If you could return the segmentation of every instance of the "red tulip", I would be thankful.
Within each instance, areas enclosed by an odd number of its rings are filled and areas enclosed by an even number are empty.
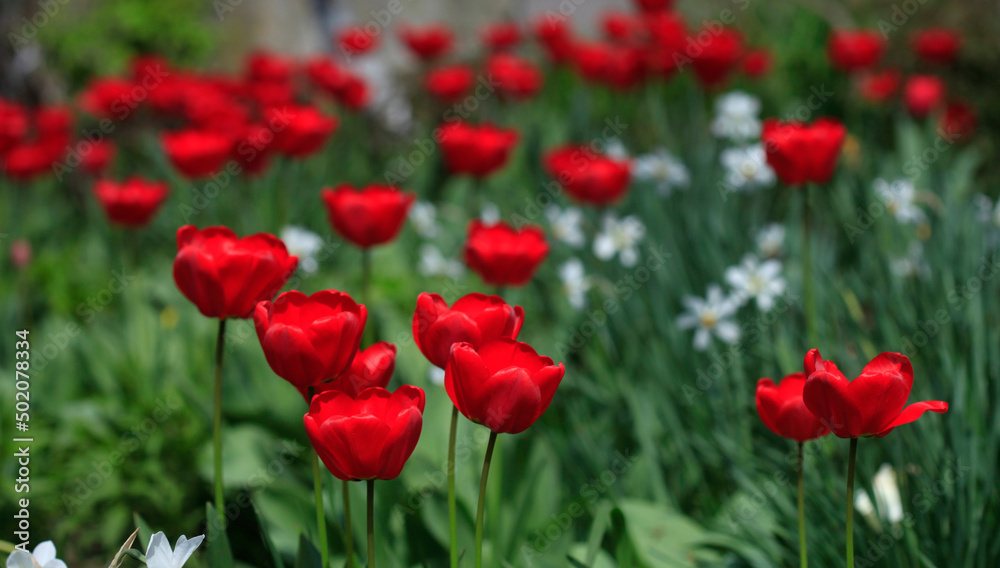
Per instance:
[[[620,46],[604,43],[584,43],[577,46],[574,58],[578,70],[585,79],[595,82],[605,83],[620,90],[626,90],[638,84],[645,76],[646,67],[643,53],[636,48]]]
[[[446,368],[445,387],[456,408],[469,419],[485,426],[494,432],[516,434],[522,432],[535,423],[548,407],[564,375],[563,363],[555,365],[550,358],[538,355],[528,344],[504,338],[488,342],[478,349],[467,343],[458,343],[453,348]]]
[[[488,24],[481,29],[481,38],[483,43],[488,49],[497,51],[509,49],[514,47],[522,41],[522,35],[517,23],[511,21]]]
[[[246,61],[245,76],[251,83],[284,83],[289,82],[292,76],[293,63],[283,57],[273,53],[259,51],[249,55]]]
[[[130,80],[119,78],[106,78],[92,81],[80,95],[78,99],[80,108],[92,115],[103,118],[116,118],[122,121],[129,116],[139,102],[138,96],[143,94],[137,92],[133,98],[133,90],[143,88]]]
[[[977,125],[977,118],[975,110],[968,102],[956,100],[948,103],[940,119],[939,127],[941,135],[947,140],[958,142],[964,142],[968,140],[974,135]]]
[[[916,32],[912,38],[912,46],[917,55],[926,62],[933,64],[947,65],[953,62],[962,44],[962,39],[955,31],[943,28],[931,28]]]
[[[157,55],[142,55],[132,59],[129,66],[131,73],[131,79],[137,84],[145,86],[150,86],[150,91],[153,84],[159,86],[168,77],[174,74],[169,61],[165,58]]]
[[[100,180],[95,183],[93,192],[110,220],[115,223],[128,227],[140,227],[146,225],[155,214],[169,194],[167,184],[162,182],[150,182],[138,177],[133,177],[121,183],[111,180]]]
[[[295,106],[295,86],[289,81],[284,82],[254,82],[246,84],[244,95],[253,101],[256,106],[262,109],[269,109],[280,107]]]
[[[267,114],[270,124],[281,124],[275,130],[275,147],[278,151],[286,156],[294,158],[305,158],[319,151],[339,125],[338,119],[334,117],[328,117],[320,113],[314,106],[297,106],[270,109]]]
[[[414,55],[423,60],[431,60],[447,54],[452,49],[453,41],[453,33],[444,24],[428,24],[423,26],[403,25],[399,32],[400,37]]]
[[[74,114],[71,108],[64,106],[46,106],[36,110],[34,120],[39,140],[46,143],[52,138],[60,139],[59,144],[66,146],[71,138],[74,122]]]
[[[410,207],[415,199],[415,194],[401,191],[394,186],[374,184],[361,189],[356,189],[348,184],[341,184],[335,189],[323,189],[322,196],[332,225],[341,236],[362,248],[386,243],[394,239],[400,231]]]
[[[470,223],[464,250],[465,262],[473,270],[487,283],[496,286],[522,286],[531,280],[540,265],[550,251],[541,227],[529,226],[517,230],[502,222],[489,226],[485,225],[479,220],[475,220]]]
[[[523,100],[531,97],[541,88],[543,80],[541,73],[533,64],[528,61],[506,53],[498,53],[490,57],[485,64],[486,75],[491,78],[496,86],[497,92],[504,96],[517,100]]]
[[[524,319],[523,309],[519,306],[510,306],[501,297],[475,293],[461,297],[449,308],[443,298],[437,294],[423,292],[418,296],[412,324],[414,339],[419,349],[432,364],[440,368],[445,369],[453,344],[466,343],[478,348],[491,341],[502,338],[516,339]]]
[[[34,141],[29,143],[16,146],[8,150],[0,159],[3,171],[10,177],[23,182],[27,182],[33,179],[52,172],[56,162],[60,160],[65,154],[66,148],[58,143],[45,143]]]
[[[620,200],[628,190],[630,179],[630,164],[626,161],[619,162],[595,153],[586,147],[569,145],[557,148],[548,152],[544,158],[544,165],[549,174],[575,199],[582,202],[599,206],[605,206]]]
[[[763,378],[758,381],[756,391],[756,404],[759,416],[766,426],[777,435],[802,442],[821,437],[829,433],[829,429],[823,425],[817,417],[810,412],[803,401],[802,394],[807,376],[803,373],[796,373],[786,376],[777,387],[770,378]]]
[[[536,39],[541,44],[550,60],[555,63],[561,63],[570,59],[574,50],[573,34],[567,19],[548,14],[538,17],[533,26],[533,32]]]
[[[651,71],[667,77],[673,74],[677,69],[679,61],[683,61],[683,57],[687,45],[688,31],[685,23],[682,17],[675,13],[667,11],[647,13],[643,19],[646,26],[649,39],[646,55],[647,65]]]
[[[412,453],[420,436],[425,399],[423,389],[405,384],[391,394],[383,388],[374,387],[363,390],[355,397],[338,390],[329,390],[314,397],[304,418],[306,432],[315,450],[329,471],[337,478],[346,481],[374,479],[393,479],[399,475],[405,463]]]
[[[98,176],[103,175],[112,161],[116,153],[116,147],[112,141],[108,140],[101,140],[94,142],[81,142],[78,146],[81,159],[80,165],[85,172],[94,176]]]
[[[859,78],[858,87],[859,92],[864,99],[873,103],[884,103],[891,99],[899,89],[901,81],[901,76],[899,71],[891,69],[887,69],[882,71],[867,73]]]
[[[811,182],[822,184],[829,181],[836,166],[846,132],[842,123],[833,119],[822,118],[809,125],[797,122],[782,122],[775,119],[765,119],[762,131],[762,140],[764,144],[768,163],[774,170],[779,179],[786,185],[795,186]]]
[[[270,159],[274,150],[274,134],[271,128],[262,124],[239,124],[239,131],[235,136],[236,142],[231,156],[238,164],[242,171],[252,175],[262,173],[270,163]]]
[[[675,0],[635,0],[634,2],[641,11],[649,13],[669,10],[672,6]]]
[[[363,390],[374,387],[385,388],[390,381],[395,368],[396,348],[393,344],[381,341],[363,350],[358,350],[348,370],[343,373],[338,379],[313,385],[313,396],[331,390],[336,390],[344,392],[354,398]],[[307,403],[311,400],[308,387],[297,387]]]
[[[337,35],[337,43],[342,51],[348,55],[361,55],[376,49],[378,45],[378,37],[377,33],[370,32],[360,25],[353,25],[342,29]]]
[[[823,360],[816,348],[806,354],[804,364],[808,377],[803,392],[803,399],[807,408],[839,438],[853,438],[864,436],[882,437],[898,426],[915,421],[926,411],[945,413],[949,403],[938,401],[920,402],[905,406],[912,387],[913,371],[909,358],[898,353],[882,353],[865,366],[860,376],[852,381],[847,380],[834,363]]]
[[[914,75],[907,79],[903,89],[903,99],[908,112],[915,118],[924,118],[945,104],[946,88],[944,82],[938,77],[930,75]]]
[[[6,101],[0,98],[0,156],[21,142],[27,134],[29,125],[29,118],[27,113],[21,106]]]
[[[185,176],[193,179],[206,177],[222,168],[233,148],[233,141],[228,137],[217,132],[197,130],[184,130],[176,132],[161,134],[161,142],[168,157],[173,165]]]
[[[445,163],[449,171],[454,174],[466,174],[481,178],[486,177],[506,165],[510,154],[520,137],[516,130],[498,128],[489,124],[473,125],[458,121],[448,123],[440,128],[437,138],[443,153]]]
[[[299,388],[315,386],[324,381],[337,379],[349,369],[359,348],[367,318],[366,306],[357,304],[348,294],[328,289],[309,296],[295,290],[281,294],[273,303],[266,299],[255,306],[253,317],[256,330],[267,361],[276,374]]]
[[[726,28],[717,31],[707,28],[695,36],[698,47],[691,55],[692,65],[695,75],[704,88],[714,89],[721,87],[729,78],[731,74],[738,66],[743,56],[742,36],[734,30]],[[707,42],[699,41],[705,35],[709,38]]]
[[[833,66],[842,71],[849,73],[873,67],[879,62],[885,50],[885,41],[879,32],[874,30],[837,30],[831,36],[828,43],[828,56]]]
[[[770,72],[772,65],[772,56],[768,50],[762,48],[749,51],[745,54],[742,64],[742,71],[747,77],[754,78],[759,78],[765,76]]]
[[[432,95],[446,102],[453,102],[461,99],[470,91],[475,81],[475,75],[473,70],[470,66],[462,64],[446,66],[429,71],[424,82],[425,87]]]
[[[210,227],[200,230],[191,224],[177,230],[178,252],[173,265],[174,280],[183,295],[195,305],[204,316],[215,318],[249,318],[257,303],[271,298],[280,291],[297,266],[299,258],[289,255],[284,244],[271,234],[259,233],[238,239],[230,228],[220,226]]]
[[[601,16],[601,25],[604,35],[608,40],[627,45],[635,45],[644,41],[647,29],[644,22],[645,18],[642,16],[615,10],[605,11]]]

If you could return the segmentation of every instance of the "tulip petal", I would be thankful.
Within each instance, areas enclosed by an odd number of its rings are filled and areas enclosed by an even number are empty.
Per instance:
[[[912,404],[903,409],[901,413],[893,420],[889,424],[884,430],[875,435],[878,437],[883,437],[892,431],[895,427],[913,422],[922,416],[924,412],[929,411],[939,413],[945,413],[948,409],[948,403],[941,401],[925,401]]]

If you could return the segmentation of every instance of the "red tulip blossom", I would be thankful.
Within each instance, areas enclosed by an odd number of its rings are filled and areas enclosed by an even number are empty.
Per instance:
[[[352,25],[341,30],[337,35],[337,44],[342,51],[348,55],[361,55],[369,52],[377,48],[378,44],[378,34],[365,29],[365,27],[358,25]]]
[[[628,161],[617,161],[596,153],[584,146],[567,145],[550,151],[544,156],[544,165],[549,174],[563,187],[570,196],[581,202],[598,206],[605,206],[619,201],[628,190],[631,174],[631,167]]]
[[[968,141],[975,133],[977,125],[977,116],[974,108],[967,101],[955,100],[948,103],[940,118],[939,127],[939,134],[948,141],[963,142]]]
[[[880,33],[875,30],[837,30],[831,36],[827,45],[828,56],[833,66],[841,71],[849,73],[871,68],[881,60],[885,50],[885,41]]]
[[[355,397],[340,390],[328,390],[314,397],[304,418],[305,429],[312,445],[328,470],[337,478],[346,481],[397,478],[418,442],[422,426],[422,416],[425,405],[425,396],[422,389],[405,384],[392,393],[377,387],[365,389]]]
[[[256,331],[267,360],[274,373],[299,388],[307,388],[328,380],[336,380],[349,370],[359,348],[367,318],[366,306],[357,304],[347,293],[331,290],[321,291],[309,296],[293,289],[282,294],[273,302],[265,299],[256,305],[253,315]]]
[[[535,22],[533,26],[533,32],[536,39],[543,47],[549,59],[555,63],[561,63],[567,61],[572,57],[574,50],[573,32],[567,19],[550,15],[542,15]]]
[[[341,184],[335,189],[324,189],[321,196],[326,206],[331,224],[341,236],[362,249],[389,242],[397,236],[405,221],[408,211],[415,199],[415,195],[409,192],[404,192],[393,186],[374,184],[359,190],[348,184]]]
[[[46,106],[37,109],[34,115],[35,125],[38,139],[44,143],[53,142],[53,138],[58,139],[59,144],[66,145],[71,137],[74,123],[74,114],[72,109],[66,106]]]
[[[290,82],[294,66],[291,61],[279,55],[272,53],[259,51],[249,55],[246,60],[245,75],[248,81],[252,83],[285,83]]]
[[[523,309],[519,306],[510,306],[501,297],[475,293],[460,297],[450,308],[440,295],[424,292],[418,296],[412,324],[414,339],[419,349],[432,364],[440,368],[445,369],[453,345],[464,342],[478,348],[491,341],[502,338],[516,339],[524,319]]]
[[[129,65],[131,73],[131,79],[137,84],[144,86],[151,90],[154,85],[159,87],[166,78],[174,75],[169,60],[157,55],[142,55],[132,59]]]
[[[169,194],[167,183],[148,181],[138,177],[132,177],[121,183],[111,180],[99,180],[94,185],[94,194],[110,220],[114,223],[127,227],[141,227],[146,225],[155,214]]]
[[[517,230],[502,222],[487,226],[479,220],[474,220],[470,224],[464,250],[465,263],[487,283],[496,286],[521,286],[529,282],[550,251],[543,230],[535,226],[528,226]]]
[[[453,46],[454,38],[450,29],[442,24],[428,24],[423,26],[405,25],[400,28],[399,35],[411,52],[419,58],[426,61],[438,58],[450,52]]]
[[[280,125],[274,128],[276,150],[286,156],[300,159],[308,157],[320,150],[340,124],[337,118],[325,116],[312,106],[297,107],[273,108],[267,113],[268,121],[271,125]]]
[[[646,68],[646,61],[644,53],[637,48],[621,46],[598,42],[577,44],[574,57],[577,70],[588,81],[604,83],[620,90],[627,90],[639,84],[645,76]]]
[[[20,144],[8,150],[0,159],[0,166],[6,175],[21,182],[28,182],[45,174],[53,172],[57,162],[65,156],[67,148],[58,140],[53,143],[47,143],[36,141]]]
[[[477,349],[467,343],[458,343],[453,348],[446,368],[445,387],[456,408],[469,419],[488,428],[493,432],[516,434],[522,432],[536,422],[549,406],[564,375],[563,363],[555,365],[551,358],[538,355],[532,347],[525,343],[505,338],[491,341]]]
[[[644,42],[646,38],[647,28],[644,22],[644,16],[629,13],[616,10],[610,10],[602,13],[600,21],[603,32],[606,39],[615,43],[634,46]]]
[[[24,139],[28,132],[29,128],[29,118],[27,112],[20,106],[16,104],[8,102],[0,98],[0,158],[7,151],[15,146]]]
[[[774,170],[779,179],[786,185],[796,186],[811,182],[820,184],[827,183],[832,176],[837,163],[846,134],[846,130],[842,123],[833,119],[822,118],[809,125],[797,122],[782,122],[775,119],[768,119],[764,122],[761,138],[764,144],[768,163]]]
[[[183,130],[176,132],[169,132],[161,135],[161,141],[167,156],[175,168],[188,178],[194,179],[206,177],[222,168],[233,148],[233,142],[229,137],[217,132],[198,130]]]
[[[716,30],[706,28],[692,38],[693,44],[698,47],[691,50],[690,54],[695,75],[704,88],[711,89],[720,88],[738,68],[743,56],[743,40],[741,34],[734,30],[727,28]]]
[[[92,115],[103,118],[115,118],[119,120],[123,120],[128,117],[141,101],[137,100],[139,95],[145,98],[143,93],[139,92],[133,97],[133,90],[143,88],[130,80],[119,78],[106,78],[92,81],[79,96],[78,100],[80,108]]]
[[[235,160],[241,170],[251,175],[263,173],[268,166],[274,150],[274,138],[273,131],[268,126],[257,123],[239,125],[239,130],[235,135],[236,142],[231,155],[231,159]]]
[[[953,63],[962,45],[962,39],[955,31],[943,28],[931,28],[916,32],[912,37],[911,44],[914,51],[923,61],[933,64],[946,65]]]
[[[771,54],[767,49],[760,48],[748,51],[744,56],[742,64],[742,68],[743,74],[750,78],[759,78],[767,75],[771,70],[773,63]]]
[[[903,98],[906,109],[915,118],[925,118],[932,112],[940,108],[944,105],[946,97],[946,87],[943,81],[938,77],[930,75],[915,75],[908,78],[903,88]]]
[[[329,390],[339,390],[355,397],[363,390],[374,387],[385,388],[390,381],[395,368],[396,356],[396,346],[382,340],[362,350],[358,350],[348,370],[335,380],[322,383],[315,386],[314,395]],[[308,390],[300,389],[308,399]]]
[[[298,265],[298,257],[289,255],[284,244],[273,235],[261,233],[239,238],[228,228],[223,226],[207,227],[201,231],[191,224],[177,230],[178,251],[173,266],[174,281],[183,295],[195,305],[204,316],[214,318],[249,318],[258,303],[276,296]]]
[[[473,125],[463,122],[457,121],[448,123],[439,129],[437,139],[442,150],[446,166],[452,174],[466,174],[479,178],[484,178],[505,166],[512,150],[520,137],[516,130],[498,128],[489,124]]]
[[[439,99],[446,102],[455,102],[466,96],[470,91],[475,81],[475,73],[470,66],[462,64],[453,65],[440,67],[429,71],[424,81],[426,90]]]
[[[647,29],[648,43],[646,47],[646,63],[649,70],[666,77],[672,76],[686,56],[688,33],[687,27],[682,17],[675,13],[667,11],[647,13],[643,19]]]
[[[116,153],[116,147],[112,141],[106,139],[93,142],[82,141],[76,145],[81,159],[80,166],[87,174],[95,176],[102,176],[113,160]]]
[[[756,389],[756,404],[759,416],[766,426],[777,435],[802,443],[806,441],[824,436],[830,431],[805,405],[802,395],[807,376],[803,373],[797,373],[786,376],[777,387],[770,378],[763,378],[758,381]]]
[[[641,11],[648,13],[660,12],[670,10],[675,0],[634,0],[634,2]]]
[[[878,104],[887,102],[898,92],[901,82],[901,75],[899,71],[892,69],[888,69],[877,72],[864,73],[858,80],[858,91],[862,98],[870,102]]]
[[[919,402],[905,406],[913,383],[913,368],[908,358],[898,353],[882,353],[867,364],[858,378],[848,381],[833,362],[823,360],[817,349],[812,349],[805,356],[804,367],[808,377],[803,390],[803,399],[807,408],[835,435],[842,438],[855,438],[863,436],[883,437],[898,426],[915,421],[926,411],[941,413],[947,412],[948,403],[939,401]]]
[[[517,23],[510,21],[487,24],[483,27],[480,34],[483,43],[489,50],[500,51],[510,49],[519,44],[522,40],[522,33]]]
[[[499,94],[515,100],[522,100],[532,97],[542,87],[543,79],[540,70],[527,60],[505,53],[500,53],[492,56],[485,62],[485,73],[494,83]]]

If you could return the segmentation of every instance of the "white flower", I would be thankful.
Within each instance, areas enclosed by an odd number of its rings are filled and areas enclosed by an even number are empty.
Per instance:
[[[752,298],[756,300],[757,307],[761,310],[768,311],[774,307],[775,299],[784,293],[786,288],[786,280],[781,276],[782,266],[779,260],[766,260],[762,262],[753,255],[749,254],[744,257],[739,265],[729,267],[725,272],[725,280],[735,291],[735,297],[741,303],[745,303]]]
[[[489,202],[485,202],[481,208],[480,219],[484,225],[495,225],[500,221],[501,215],[500,208],[495,203]]]
[[[285,245],[290,254],[299,257],[299,268],[306,274],[312,274],[316,272],[319,266],[315,256],[324,246],[323,237],[304,228],[295,226],[286,226],[281,230],[280,239]]]
[[[422,275],[431,277],[438,276],[444,276],[453,279],[458,279],[464,274],[465,270],[464,265],[459,261],[452,259],[446,259],[438,248],[434,244],[425,243],[419,248],[420,256],[420,260],[418,266],[418,270]]]
[[[610,138],[606,144],[604,153],[606,157],[616,161],[622,161],[629,158],[629,154],[627,149],[619,138]]]
[[[189,540],[184,535],[180,536],[172,550],[162,530],[154,534],[150,539],[146,554],[146,562],[147,568],[181,568],[187,561],[204,539],[205,535],[200,535]]]
[[[585,243],[585,237],[582,227],[583,214],[580,209],[569,207],[571,208],[561,209],[555,205],[550,205],[545,210],[545,214],[549,221],[551,234],[554,239],[565,243],[574,248],[580,249]]]
[[[437,386],[443,386],[445,382],[445,370],[435,366],[431,366],[428,372],[428,378],[429,382]]]
[[[578,310],[582,310],[586,304],[586,296],[587,292],[592,286],[590,279],[586,276],[583,264],[579,259],[573,258],[562,264],[559,268],[559,275],[565,293],[571,306]]]
[[[712,335],[729,344],[733,344],[738,341],[740,334],[739,326],[731,320],[739,306],[737,302],[730,298],[725,297],[720,286],[713,284],[708,287],[705,299],[693,296],[685,296],[683,303],[686,308],[687,312],[678,317],[676,323],[680,329],[697,328],[694,338],[694,347],[700,351],[706,350],[710,344]]]
[[[758,138],[761,132],[761,123],[758,117],[760,110],[760,100],[756,97],[741,91],[734,91],[721,96],[716,102],[716,115],[711,126],[712,132],[715,136],[741,142]]]
[[[645,236],[645,227],[637,217],[631,215],[619,220],[611,214],[606,214],[603,220],[603,230],[594,238],[594,253],[599,259],[607,261],[613,258],[617,255],[622,265],[626,267],[635,266],[639,260],[639,251],[637,244]]]
[[[651,153],[637,157],[634,161],[633,174],[637,180],[656,183],[657,190],[663,196],[669,195],[674,188],[686,188],[690,182],[690,175],[684,164],[662,147]]]
[[[21,549],[17,549],[9,555],[6,564],[6,568],[66,568],[66,564],[63,561],[56,558],[56,549],[52,541],[44,541],[36,546],[34,550],[30,553]]]
[[[882,179],[876,179],[873,183],[873,188],[877,195],[885,204],[887,210],[900,222],[914,224],[922,222],[926,219],[925,212],[916,205],[916,191],[912,183],[904,179],[900,179],[890,183]]]
[[[437,217],[437,211],[434,204],[426,201],[417,201],[412,206],[409,212],[408,216],[414,229],[418,235],[426,239],[430,239],[435,238],[438,232]]]
[[[872,479],[872,487],[879,516],[884,520],[893,524],[903,521],[904,513],[900,493],[897,482],[895,470],[888,464],[883,464]],[[866,490],[861,490],[855,497],[855,506],[859,513],[867,517],[874,517],[875,508]]]
[[[775,223],[764,226],[756,235],[756,241],[759,254],[765,258],[772,258],[780,256],[782,253],[786,231],[783,225]]]
[[[776,177],[774,172],[767,163],[764,147],[760,144],[755,144],[750,146],[730,148],[723,150],[720,155],[720,162],[727,170],[725,181],[727,185],[738,190],[752,190],[763,187],[768,187],[774,184]]]
[[[925,277],[930,275],[930,269],[923,256],[923,246],[918,242],[915,241],[910,243],[906,257],[895,258],[890,260],[890,271],[898,277],[905,278]]]

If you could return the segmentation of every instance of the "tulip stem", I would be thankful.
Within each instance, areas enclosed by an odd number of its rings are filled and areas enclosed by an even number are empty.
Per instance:
[[[372,345],[375,341],[375,327],[372,319],[370,299],[370,292],[372,273],[371,248],[367,247],[362,249],[362,302],[369,311],[368,321],[363,332],[363,342],[362,347]]]
[[[457,503],[455,483],[455,451],[457,432],[458,415],[459,413],[457,407],[453,407],[450,430],[447,469],[448,497],[448,505],[450,532],[450,564],[451,568],[458,568],[457,518]]]
[[[811,242],[811,228],[809,191],[811,186],[805,185],[802,189],[802,208],[802,237],[803,293],[805,305],[807,336],[809,342],[808,349],[820,348],[819,341],[817,309],[815,295]]]
[[[375,556],[374,525],[374,479],[367,479],[367,523],[368,545],[368,568],[375,568],[376,561]]]
[[[497,432],[491,432],[485,456],[480,485],[479,497],[477,511],[475,540],[476,538],[476,545],[475,568],[482,568],[482,550],[484,509],[489,470],[492,457],[497,437]]]
[[[349,482],[345,480],[343,482],[343,493],[345,524],[345,544],[348,568],[354,568],[354,547],[352,527],[350,501]]]
[[[329,550],[327,536],[327,531],[323,500],[321,471],[318,453],[314,451],[312,456],[314,481],[315,502],[317,519],[319,547],[321,555],[323,568],[329,567]],[[309,399],[311,401],[313,397],[315,388],[310,386],[308,389]]]
[[[223,361],[226,318],[220,318],[215,357],[213,433],[214,461],[214,484],[216,511],[220,530],[225,530],[225,513],[223,479],[222,432],[222,405],[223,383],[222,365]]]
[[[858,438],[851,438],[850,444],[847,480],[846,529],[846,562],[847,568],[854,568],[853,530],[853,513],[854,485],[856,454]]]
[[[798,507],[798,521],[800,554],[800,567],[804,568],[808,567],[805,519],[804,498],[804,471],[803,448],[803,442],[798,442],[798,483],[797,487]]]

